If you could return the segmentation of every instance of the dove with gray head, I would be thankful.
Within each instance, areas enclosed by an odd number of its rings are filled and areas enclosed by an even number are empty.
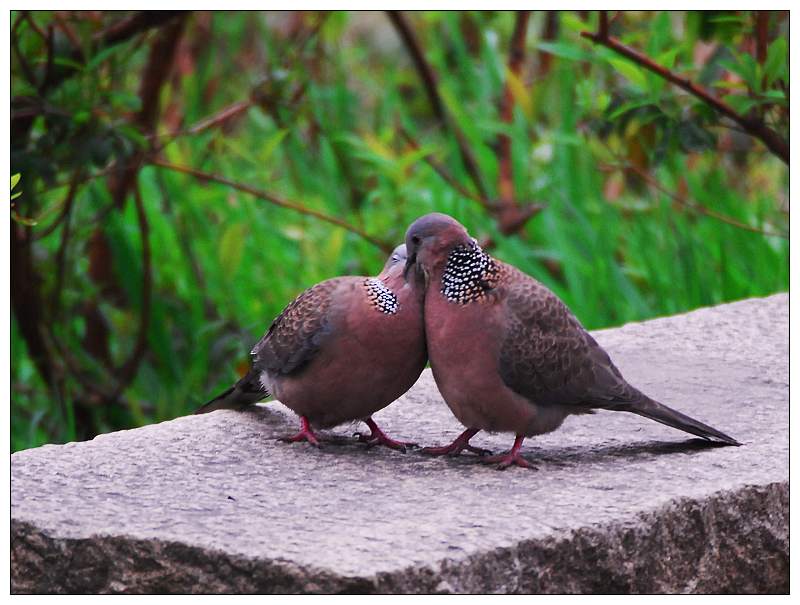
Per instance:
[[[391,439],[382,432],[371,416],[401,396],[416,382],[427,362],[421,305],[423,293],[414,282],[406,282],[404,272],[406,258],[405,244],[396,248],[377,277],[346,276],[329,279],[306,290],[286,307],[250,352],[253,357],[250,371],[233,386],[194,412],[203,413],[219,409],[240,409],[262,400],[271,394],[300,416],[301,430],[286,441],[306,441],[319,446],[314,428],[329,428],[352,420],[363,420],[372,432],[359,438],[371,445],[382,445],[405,451],[406,444]]]
[[[568,415],[591,413],[594,408],[631,412],[695,435],[733,445],[740,445],[734,438],[655,401],[628,383],[603,349],[555,294],[530,276],[486,254],[458,221],[446,215],[435,213],[418,218],[407,230],[406,241],[408,255],[406,271],[410,282],[416,281],[425,291],[423,312],[429,359],[434,378],[447,406],[467,429],[450,445],[422,450],[428,453],[456,455],[465,449],[483,453],[468,442],[480,430],[515,433],[516,439],[510,452],[483,459],[504,468],[512,465],[531,466],[519,453],[524,438],[555,431]]]

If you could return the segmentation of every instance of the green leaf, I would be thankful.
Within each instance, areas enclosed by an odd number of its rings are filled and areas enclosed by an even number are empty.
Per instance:
[[[24,217],[20,215],[16,212],[12,210],[11,215],[12,215],[12,219],[21,224],[28,226],[35,226],[39,223],[36,219]]]
[[[788,105],[788,100],[784,91],[778,90],[769,90],[760,94],[760,98],[761,97],[771,102],[777,103],[783,105]]]
[[[777,80],[785,78],[788,67],[788,46],[785,37],[779,37],[769,45],[766,61],[763,66],[764,74],[766,78],[766,85],[769,86]]]
[[[110,46],[100,51],[92,57],[86,65],[85,70],[88,72],[90,72],[97,68],[102,63],[120,49],[116,46]]]
[[[226,275],[232,278],[236,272],[242,260],[248,227],[247,223],[233,223],[226,228],[220,240],[219,249],[219,258],[221,266]]]
[[[578,46],[562,42],[540,42],[537,46],[538,50],[554,55],[561,58],[578,61],[591,60],[592,56],[584,50]]]
[[[652,100],[645,98],[641,98],[629,101],[622,104],[612,111],[607,117],[608,121],[613,121],[624,114],[634,109],[651,104]]]
[[[610,64],[620,73],[635,86],[645,92],[648,88],[646,74],[642,69],[626,59],[616,58],[608,58]]]
[[[729,94],[724,96],[723,100],[739,113],[743,115],[747,113],[751,109],[758,104],[758,100],[742,95]]]
[[[11,190],[13,190],[16,185],[20,182],[21,178],[21,174],[20,173],[16,173],[12,175],[11,176]]]
[[[745,81],[751,90],[760,90],[760,67],[749,53],[740,53],[735,57],[735,61],[721,61],[720,64],[730,71],[738,75]]]
[[[676,59],[680,51],[681,50],[679,46],[675,46],[661,53],[656,59],[656,63],[668,69],[672,69],[674,65]]]
[[[125,110],[134,112],[141,110],[141,98],[136,94],[125,91],[120,91],[116,92],[111,92],[109,96],[110,101],[113,106],[121,108]]]
[[[84,65],[79,62],[69,59],[65,57],[54,57],[53,64],[73,68],[79,71],[83,71],[85,69]],[[39,62],[44,63],[44,60]]]
[[[269,137],[267,138],[260,151],[259,158],[262,163],[268,163],[277,148],[289,132],[289,130],[284,128],[278,130]]]

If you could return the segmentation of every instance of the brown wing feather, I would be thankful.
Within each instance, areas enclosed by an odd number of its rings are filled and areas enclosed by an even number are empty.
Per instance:
[[[509,388],[540,405],[574,405],[580,407],[614,407],[615,403],[627,402],[638,399],[642,395],[626,382],[605,352],[560,299],[543,285],[512,266],[501,264],[501,286],[508,323],[501,349],[499,362],[501,378]]]
[[[364,279],[362,278],[334,278],[319,283],[304,291],[275,318],[266,334],[262,337],[252,350],[254,368],[284,375],[301,370],[316,354],[332,332],[332,316],[334,295],[347,279]]]

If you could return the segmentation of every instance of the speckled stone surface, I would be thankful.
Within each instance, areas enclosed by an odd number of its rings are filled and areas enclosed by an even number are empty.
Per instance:
[[[741,440],[744,447],[712,447],[691,436],[632,414],[607,412],[569,418],[558,432],[526,441],[524,452],[539,468],[499,470],[477,463],[475,457],[435,458],[354,444],[328,444],[322,449],[275,441],[298,428],[295,416],[276,402],[245,412],[223,411],[100,436],[89,442],[36,448],[11,455],[11,582],[15,592],[788,592],[789,367],[788,294],[715,307],[594,333],[631,383],[658,399]],[[445,443],[463,430],[440,398],[428,370],[410,392],[375,418],[390,436],[429,445]],[[498,451],[509,449],[513,436],[479,434],[472,443]],[[364,426],[352,425],[328,433],[347,437]]]

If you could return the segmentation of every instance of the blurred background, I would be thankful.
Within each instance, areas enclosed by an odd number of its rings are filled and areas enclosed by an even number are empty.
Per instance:
[[[789,130],[788,11],[654,12],[36,12],[11,13],[11,447],[15,450],[168,419],[189,412],[231,384],[249,365],[248,351],[290,299],[315,282],[340,274],[376,274],[412,219],[433,210],[453,214],[494,255],[523,269],[556,292],[590,330],[788,289],[788,134]]]

